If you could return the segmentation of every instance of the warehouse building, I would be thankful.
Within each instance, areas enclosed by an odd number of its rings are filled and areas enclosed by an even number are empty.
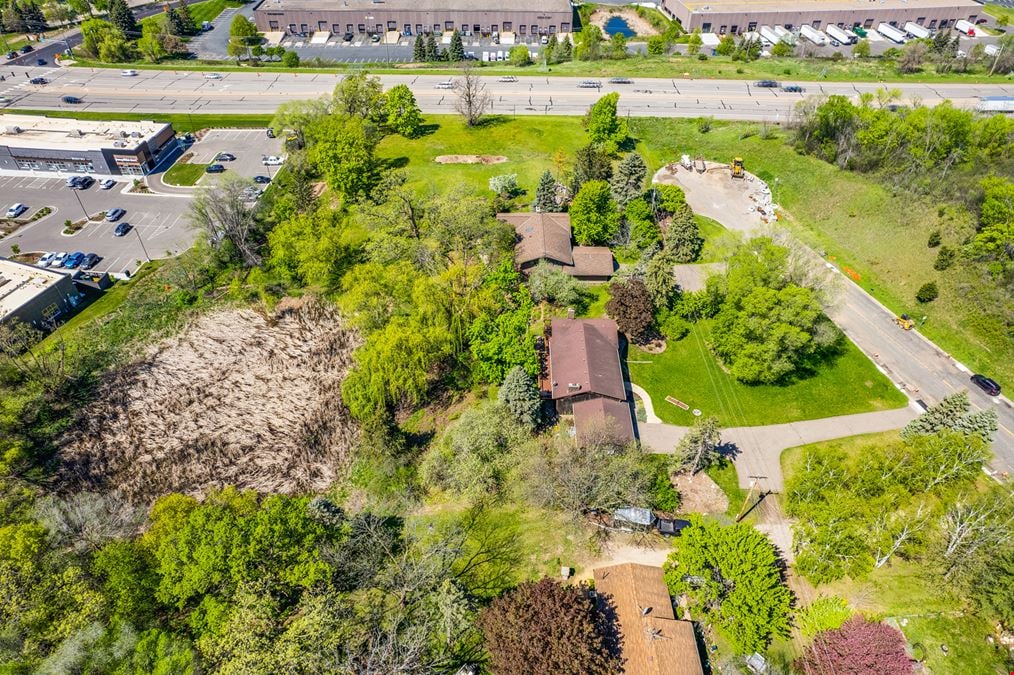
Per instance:
[[[974,24],[983,15],[982,6],[973,0],[765,0],[757,2],[746,0],[662,0],[660,7],[669,17],[679,21],[689,32],[698,29],[705,33],[736,34],[758,30],[760,26],[781,26],[789,30],[797,30],[804,24],[820,30],[832,24],[842,28],[857,26],[872,30],[882,22],[899,27],[910,21],[932,30],[952,27],[957,20],[964,19]]]
[[[92,121],[25,115],[4,115],[0,125],[0,169],[102,174],[107,175],[144,175],[153,170],[162,155],[176,147],[175,134],[171,124],[151,121]]]
[[[0,323],[11,321],[20,321],[34,326],[40,329],[47,329],[60,317],[69,313],[82,299],[70,276],[61,272],[45,269],[0,258]]]
[[[262,0],[254,10],[255,23],[260,32],[281,32],[291,35],[308,35],[313,33],[352,34],[383,34],[395,32],[408,36],[458,31],[466,35],[485,36],[502,33],[513,33],[523,36],[570,33],[573,22],[573,10],[569,0],[515,0],[505,5],[474,0],[294,0]]]

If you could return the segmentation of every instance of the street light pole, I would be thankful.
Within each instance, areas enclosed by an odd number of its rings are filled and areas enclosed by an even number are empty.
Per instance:
[[[134,230],[137,237],[144,253],[147,262],[151,263],[151,259],[144,245],[143,240],[140,236],[139,229],[135,226]]]
[[[73,191],[76,198],[84,214],[86,221],[90,221],[90,216],[85,208],[81,199],[80,198],[79,191],[75,189]]]

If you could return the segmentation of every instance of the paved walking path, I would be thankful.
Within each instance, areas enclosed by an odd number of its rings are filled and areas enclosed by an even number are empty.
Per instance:
[[[628,386],[631,391],[639,397],[643,404],[647,423],[662,423],[662,420],[654,413],[653,403],[649,394],[641,387],[629,381]]]
[[[781,451],[791,447],[862,434],[900,429],[918,414],[912,406],[892,410],[833,417],[782,424],[750,427],[736,427],[723,430],[722,439],[725,451],[732,455],[741,487],[748,488],[752,480],[756,480],[761,490],[781,492],[784,486],[780,462]],[[688,428],[661,423],[643,423],[637,425],[642,444],[652,451],[659,453],[672,453]]]

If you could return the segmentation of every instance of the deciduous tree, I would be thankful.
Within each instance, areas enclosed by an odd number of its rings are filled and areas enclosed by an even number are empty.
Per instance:
[[[198,192],[190,207],[190,219],[194,225],[204,231],[212,248],[238,260],[248,267],[258,266],[261,261],[260,249],[263,243],[263,235],[254,216],[253,206],[244,198],[244,191],[250,183],[240,178],[232,178]]]
[[[455,108],[464,119],[467,126],[472,127],[477,126],[493,99],[478,74],[474,70],[467,62],[461,69],[461,75],[455,83],[457,98]]]
[[[387,92],[384,102],[384,113],[387,127],[407,138],[413,138],[419,134],[422,124],[422,117],[420,109],[413,94],[407,85],[401,84],[393,87]]]
[[[613,154],[619,145],[627,139],[628,131],[626,120],[619,118],[617,114],[617,107],[619,95],[616,91],[604,96],[591,106],[584,120],[585,128],[592,143],[601,146],[607,154]]]
[[[608,183],[602,180],[591,180],[582,184],[581,188],[575,196],[570,207],[570,216],[575,239],[582,245],[605,245],[618,233],[620,217],[615,203],[612,199]]]
[[[610,287],[611,298],[606,304],[606,310],[609,316],[615,320],[619,328],[630,339],[636,341],[643,339],[647,334],[653,323],[654,305],[643,281],[633,278],[628,280],[614,282]]]
[[[354,200],[366,195],[376,180],[376,164],[374,154],[375,140],[362,117],[327,116],[316,122],[309,132],[313,143],[309,156],[325,177],[329,186],[346,200]]]
[[[385,102],[382,83],[379,78],[363,71],[348,74],[336,85],[332,99],[331,109],[332,113],[377,122],[384,120]]]
[[[847,621],[840,629],[819,633],[796,665],[800,671],[810,673],[852,673],[856,675],[909,675],[913,670],[911,662],[906,652],[906,640],[899,630],[884,624],[870,622],[859,615]]]

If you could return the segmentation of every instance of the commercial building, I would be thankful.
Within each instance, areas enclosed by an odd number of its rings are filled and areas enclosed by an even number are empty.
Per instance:
[[[899,27],[910,21],[932,30],[952,27],[957,20],[964,19],[974,23],[983,16],[982,5],[972,0],[764,0],[755,3],[749,0],[662,0],[660,7],[670,18],[678,20],[689,31],[698,30],[723,34],[737,34],[757,30],[762,26],[781,26],[789,30],[797,30],[804,24],[820,30],[831,24],[843,28],[858,26],[872,30],[882,22]]]
[[[703,669],[692,622],[676,619],[672,601],[665,583],[662,568],[632,563],[593,569],[596,596],[607,616],[615,616],[621,639],[620,648],[624,672],[628,675],[703,675]]]
[[[547,263],[576,278],[585,281],[607,281],[612,275],[616,267],[614,258],[609,247],[573,246],[572,231],[569,214],[563,213],[499,213],[496,218],[513,226],[517,236],[515,251],[515,261],[519,269],[526,273],[540,263]]]
[[[105,175],[145,175],[154,168],[163,154],[176,147],[174,131],[170,123],[146,121],[93,121],[10,114],[0,118],[0,169],[100,174]]]
[[[263,0],[255,7],[254,16],[258,30],[264,32],[281,32],[293,35],[306,35],[319,32],[326,33],[382,34],[396,32],[406,35],[438,34],[457,30],[466,35],[487,35],[512,32],[521,35],[545,35],[570,32],[573,24],[573,8],[568,0],[514,0],[504,5],[476,0]]]
[[[81,296],[75,287],[70,275],[0,258],[0,323],[17,320],[45,330],[59,317],[70,312],[81,300]]]
[[[573,414],[577,440],[582,441],[605,439],[624,444],[634,439],[633,419],[620,363],[618,327],[614,321],[607,319],[553,319],[550,325],[551,332],[548,338],[548,381],[544,385],[548,397],[554,400],[559,414]]]

